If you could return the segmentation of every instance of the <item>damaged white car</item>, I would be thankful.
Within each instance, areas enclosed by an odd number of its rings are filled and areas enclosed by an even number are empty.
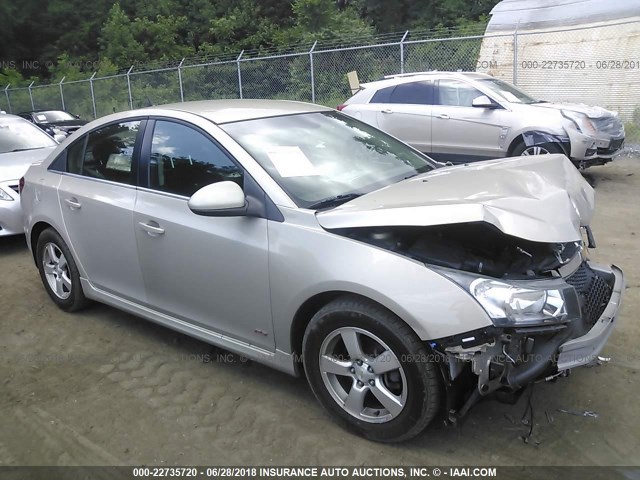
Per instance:
[[[469,167],[445,167],[373,127],[331,109],[302,103],[275,101],[210,101],[183,103],[114,114],[84,126],[44,162],[31,167],[23,182],[22,200],[28,242],[48,294],[60,308],[73,312],[95,299],[295,375],[305,372],[314,394],[328,411],[358,433],[378,441],[403,441],[418,434],[439,415],[455,421],[480,399],[498,392],[516,392],[536,380],[594,362],[614,327],[625,282],[619,268],[590,263],[585,242],[594,248],[590,227],[595,193],[563,154],[481,162]]]

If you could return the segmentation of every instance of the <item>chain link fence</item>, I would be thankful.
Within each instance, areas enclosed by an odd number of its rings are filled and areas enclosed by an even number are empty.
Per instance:
[[[618,111],[625,122],[640,121],[640,21],[628,21],[615,24],[542,31],[501,32],[461,36],[455,32],[431,33],[410,32],[377,37],[377,43],[367,42],[346,47],[315,44],[306,50],[257,56],[240,54],[237,58],[220,61],[181,62],[169,68],[157,68],[145,71],[133,71],[108,77],[91,79],[25,88],[6,88],[0,98],[0,108],[11,113],[35,108],[65,108],[84,117],[98,117],[118,111],[158,104],[194,100],[240,98],[286,99],[309,101],[334,107],[351,96],[346,73],[356,70],[362,83],[388,75],[432,70],[484,72],[515,84],[535,97],[552,101],[584,102]]]

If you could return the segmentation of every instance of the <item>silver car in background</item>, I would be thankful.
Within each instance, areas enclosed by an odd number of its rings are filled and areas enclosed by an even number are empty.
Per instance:
[[[625,281],[618,267],[590,263],[581,237],[585,231],[593,247],[589,225],[593,212],[594,192],[563,154],[498,160],[467,167],[444,167],[387,134],[332,109],[298,102],[234,100],[179,103],[111,115],[87,124],[26,175],[22,196],[27,240],[48,295],[62,310],[75,311],[94,299],[295,375],[305,372],[314,394],[326,409],[354,431],[377,441],[402,441],[417,435],[440,413],[453,422],[481,398],[496,392],[518,392],[534,381],[595,362],[615,324]]]
[[[20,117],[2,113],[0,117],[0,236],[6,236],[24,233],[24,223],[20,206],[19,187],[19,181],[32,163],[45,159],[57,144],[54,140],[41,130]]]
[[[462,163],[511,156],[563,153],[579,168],[605,164],[622,152],[625,136],[624,127],[616,113],[597,107],[576,104],[552,103],[535,99],[506,82],[485,74],[458,72],[429,72],[391,76],[379,81],[363,84],[358,92],[337,109],[345,113],[381,129],[440,161]]]

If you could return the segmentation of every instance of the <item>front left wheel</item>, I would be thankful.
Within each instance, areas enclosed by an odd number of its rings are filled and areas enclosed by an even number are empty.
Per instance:
[[[37,240],[36,255],[37,263],[41,278],[47,292],[53,301],[63,310],[71,312],[84,308],[88,302],[82,290],[78,268],[67,245],[58,233],[50,228],[43,231]]]
[[[440,410],[444,394],[439,371],[432,354],[406,323],[385,309],[370,301],[356,297],[346,296],[335,300],[318,311],[307,328],[303,342],[303,358],[305,371],[312,390],[322,405],[348,428],[372,440],[384,442],[404,441],[420,433],[434,418]]]

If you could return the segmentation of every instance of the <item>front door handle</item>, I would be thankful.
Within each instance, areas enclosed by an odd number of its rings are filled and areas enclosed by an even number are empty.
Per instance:
[[[77,210],[81,209],[81,205],[75,197],[71,197],[73,198],[67,198],[64,200],[67,204],[71,210]]]
[[[440,113],[439,118],[448,120],[449,118],[450,120],[450,116],[446,114],[441,114]]]
[[[158,224],[154,222],[150,223],[139,222],[139,226],[151,236],[157,236],[165,234],[165,230],[158,225]]]
[[[387,114],[391,114],[394,112],[390,109],[385,109],[380,111],[382,112],[380,113]]]

